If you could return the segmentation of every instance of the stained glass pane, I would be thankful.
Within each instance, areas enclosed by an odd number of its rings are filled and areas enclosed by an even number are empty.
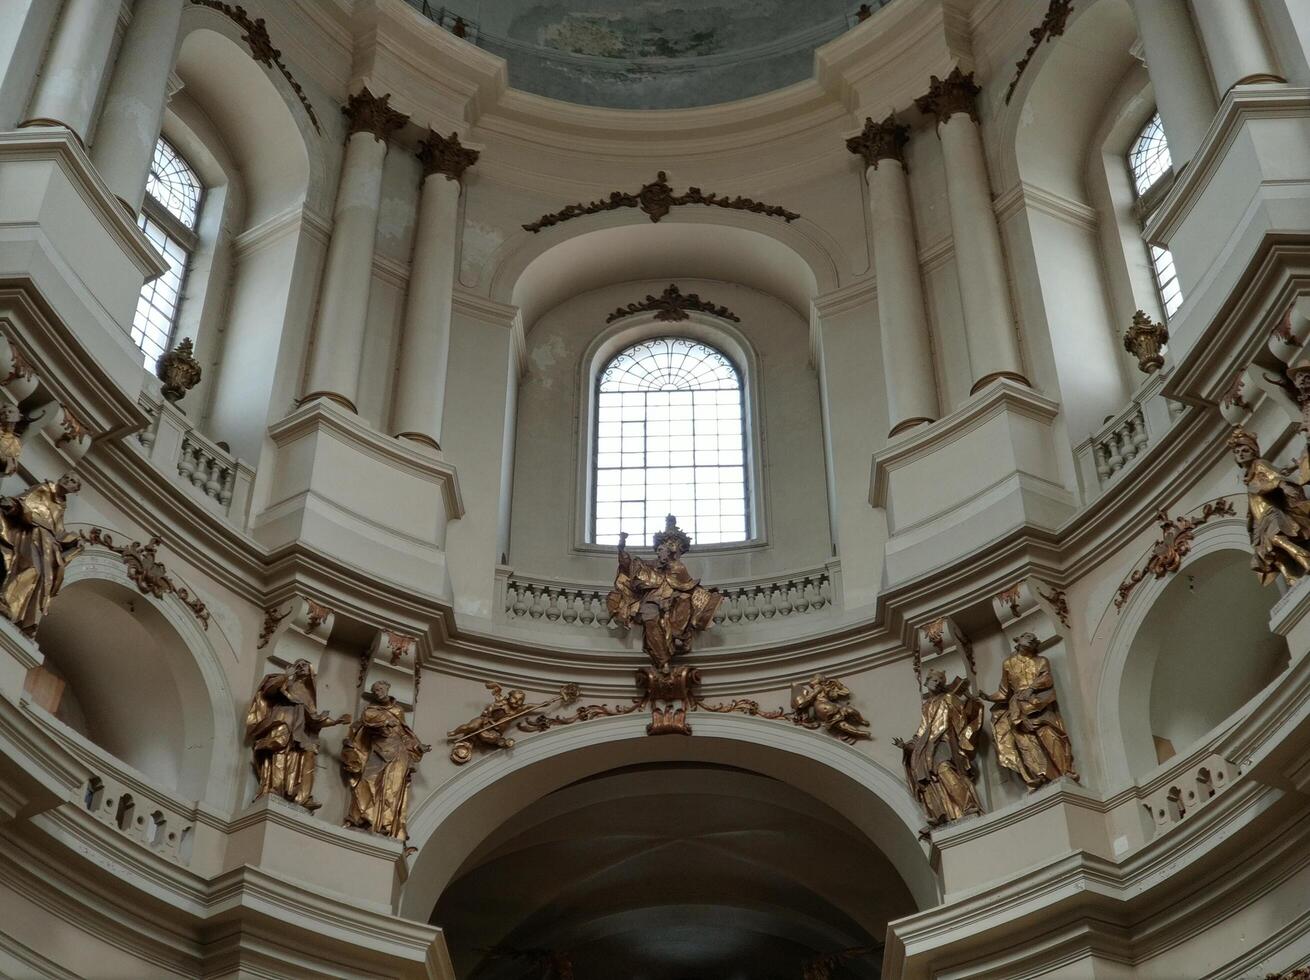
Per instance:
[[[596,398],[595,488],[593,542],[616,545],[620,530],[629,533],[635,543],[650,547],[654,533],[663,529],[665,514],[673,513],[695,542],[709,544],[748,540],[750,535],[742,381],[735,367],[720,351],[692,339],[668,337],[644,341],[621,352],[601,371]]]
[[[194,230],[198,213],[202,187],[198,176],[171,144],[162,138],[157,141],[147,180],[146,192],[188,228]]]
[[[1148,123],[1130,149],[1128,159],[1134,182],[1137,195],[1141,196],[1172,168],[1171,157],[1159,114],[1157,112]]]

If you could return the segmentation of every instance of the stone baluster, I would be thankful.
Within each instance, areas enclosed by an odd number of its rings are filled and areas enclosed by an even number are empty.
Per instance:
[[[227,468],[221,460],[211,458],[209,477],[204,486],[204,490],[207,495],[216,500],[220,499],[224,483],[226,482]]]
[[[236,465],[230,465],[225,470],[225,477],[219,492],[219,501],[225,508],[230,505],[234,492],[236,476]]]
[[[334,222],[323,275],[315,337],[308,370],[307,392],[300,400],[301,404],[324,397],[355,413],[359,367],[362,357],[381,194],[382,171],[390,136],[406,124],[409,117],[390,108],[388,95],[376,97],[365,87],[351,97],[342,111],[348,119],[348,136],[334,213]]]
[[[455,132],[447,138],[429,130],[428,138],[419,145],[418,157],[424,169],[399,358],[393,418],[395,435],[439,450],[448,363],[458,227],[458,203],[464,172],[478,159],[478,152],[462,146]]]
[[[962,73],[957,66],[944,80],[932,75],[928,93],[915,100],[921,111],[934,116],[943,154],[952,234],[972,379],[971,395],[1004,378],[1030,387],[1022,367],[1000,236],[993,209],[975,99],[980,90],[970,73]]]
[[[1174,169],[1179,172],[1196,152],[1214,116],[1216,105],[1205,63],[1185,0],[1133,0],[1133,8],[1159,113],[1166,136]]]
[[[172,68],[182,15],[183,0],[136,0],[133,16],[116,61],[91,152],[91,158],[110,189],[134,215],[139,212],[144,196],[149,168],[160,129],[167,97],[169,72]]]
[[[932,355],[903,150],[910,132],[891,115],[878,124],[868,117],[862,133],[847,140],[848,150],[861,156],[865,164],[875,236],[873,254],[881,348],[891,436],[938,418],[938,408]]]
[[[112,0],[65,0],[25,119],[19,126],[57,125],[68,129],[84,144],[88,135],[99,90],[106,70],[121,4]]]
[[[1276,83],[1287,81],[1279,72],[1253,0],[1191,0],[1192,9],[1218,93],[1224,96],[1235,84]]]

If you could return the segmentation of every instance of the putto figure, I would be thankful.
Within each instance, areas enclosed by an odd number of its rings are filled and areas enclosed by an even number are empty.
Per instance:
[[[902,750],[908,788],[920,803],[930,828],[940,826],[970,814],[979,814],[983,812],[974,781],[976,777],[973,760],[977,751],[983,713],[981,701],[969,691],[967,681],[958,677],[948,685],[945,674],[939,670],[928,670],[921,705],[921,722],[911,740],[893,739],[894,744]]]
[[[403,707],[389,693],[390,685],[383,680],[372,685],[370,698],[373,702],[350,727],[342,751],[342,771],[350,789],[350,800],[345,825],[404,840],[408,838],[406,822],[412,779],[422,757],[432,747],[421,742],[405,720]]]
[[[1000,687],[995,694],[983,696],[993,702],[992,719],[998,759],[1001,765],[1017,773],[1032,791],[1065,775],[1078,780],[1071,745],[1059,708],[1049,659],[1039,654],[1040,644],[1034,633],[1026,632],[1015,638],[1013,654],[1003,662]]]
[[[823,728],[848,743],[871,738],[871,734],[863,729],[868,727],[869,723],[858,710],[844,702],[850,699],[851,691],[838,679],[816,674],[802,686],[792,699],[793,716],[797,723],[809,728]]]
[[[515,743],[514,739],[506,737],[506,733],[513,722],[524,714],[526,706],[526,696],[524,691],[515,689],[503,694],[501,685],[487,681],[485,685],[492,693],[493,700],[478,716],[447,732],[447,739],[456,743],[451,752],[451,760],[458,765],[468,762],[472,756],[473,747],[477,746],[490,750],[512,748]]]
[[[607,607],[616,622],[625,625],[640,625],[643,631],[643,649],[657,669],[667,674],[672,658],[690,650],[694,633],[709,628],[723,596],[717,590],[704,588],[689,572],[681,559],[691,547],[691,539],[678,527],[674,515],[667,515],[665,530],[654,535],[655,561],[649,562],[632,556],[626,549],[627,533],[620,534],[618,570],[613,589],[607,597]]]
[[[326,727],[350,723],[351,715],[344,714],[334,719],[317,708],[315,674],[308,660],[298,659],[286,671],[267,674],[262,680],[249,706],[246,717],[246,737],[252,741],[252,763],[260,785],[255,799],[273,793],[312,812],[322,806],[312,798],[320,731]]]
[[[0,590],[4,615],[28,636],[34,636],[53,599],[62,587],[66,566],[82,549],[79,537],[65,531],[64,522],[68,496],[81,490],[81,483],[70,474],[56,480],[34,484],[18,496],[0,496],[0,556],[3,560],[4,575]]]
[[[1251,565],[1263,584],[1268,584],[1281,574],[1288,584],[1294,583],[1310,569],[1310,505],[1302,485],[1260,456],[1260,448],[1256,436],[1239,426],[1232,431],[1228,445],[1242,473],[1248,500],[1247,528],[1253,551]]]

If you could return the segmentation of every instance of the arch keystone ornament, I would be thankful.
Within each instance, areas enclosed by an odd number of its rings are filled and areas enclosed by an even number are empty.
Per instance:
[[[676,284],[670,284],[658,297],[648,294],[643,301],[619,307],[607,317],[606,323],[612,323],[622,318],[654,310],[654,319],[663,322],[677,322],[689,319],[688,311],[700,312],[739,323],[741,319],[725,306],[717,305],[702,299],[697,293],[683,294]]]

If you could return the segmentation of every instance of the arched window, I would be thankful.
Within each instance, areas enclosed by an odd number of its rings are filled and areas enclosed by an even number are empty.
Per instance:
[[[745,417],[742,378],[734,364],[722,352],[697,340],[681,337],[657,337],[629,346],[607,363],[599,374],[595,395],[596,434],[594,452],[592,542],[616,545],[621,530],[647,546],[671,512],[699,545],[747,541],[752,532],[748,501]]]
[[[1128,154],[1128,161],[1140,210],[1144,217],[1157,204],[1167,184],[1162,179],[1172,173],[1172,162],[1160,115],[1156,112],[1133,142]],[[1168,249],[1147,243],[1157,288],[1166,317],[1171,317],[1184,300],[1171,253]]]
[[[146,196],[137,222],[146,236],[169,264],[168,271],[143,286],[133,321],[132,338],[143,352],[145,368],[152,370],[158,357],[171,346],[191,254],[197,243],[196,227],[204,189],[195,171],[170,143],[161,137],[157,142],[147,181]]]

